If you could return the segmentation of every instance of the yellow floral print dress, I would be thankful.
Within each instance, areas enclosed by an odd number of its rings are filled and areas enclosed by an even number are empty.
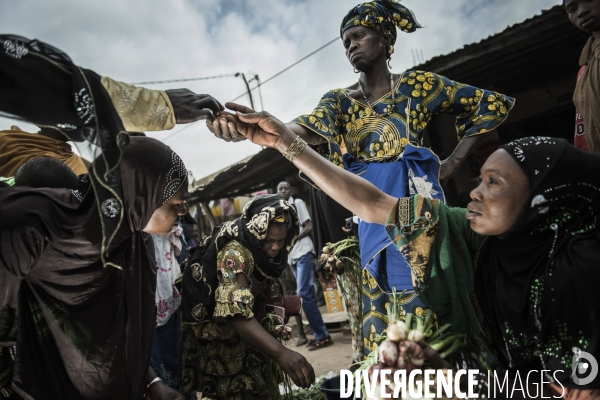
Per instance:
[[[391,113],[387,118],[380,118],[374,115],[368,105],[349,96],[345,89],[335,89],[326,93],[312,113],[298,117],[294,121],[318,134],[327,140],[327,144],[318,147],[318,151],[338,166],[342,166],[342,146],[346,147],[347,152],[360,161],[369,162],[378,162],[392,160],[402,153],[407,144],[421,145],[423,131],[434,114],[453,114],[457,116],[455,125],[458,139],[484,133],[494,129],[505,120],[514,103],[514,99],[496,92],[482,89],[453,81],[443,76],[423,71],[405,71],[394,87],[394,104],[392,104],[391,91],[371,104],[378,114]]]
[[[456,82],[438,74],[422,71],[405,71],[390,92],[371,104],[376,114],[364,103],[351,97],[345,89],[335,89],[326,93],[312,113],[298,117],[293,121],[327,139],[327,143],[316,146],[316,150],[333,163],[364,178],[389,195],[400,198],[418,194],[428,199],[445,200],[439,180],[440,163],[438,157],[429,149],[421,147],[424,129],[435,114],[456,114],[455,127],[458,140],[493,130],[505,120],[514,104],[514,99],[499,93]],[[379,336],[387,325],[386,309],[394,300],[393,291],[404,294],[397,297],[398,306],[407,312],[425,310],[425,306],[414,289],[415,277],[404,256],[396,249],[383,226],[359,221],[358,232],[361,261],[361,281],[362,301],[348,308],[362,311],[362,332],[355,332],[356,337],[363,342],[362,350],[365,356],[376,348]],[[318,220],[327,221],[327,210],[318,209],[314,211],[323,215]],[[378,116],[387,113],[386,117]]]

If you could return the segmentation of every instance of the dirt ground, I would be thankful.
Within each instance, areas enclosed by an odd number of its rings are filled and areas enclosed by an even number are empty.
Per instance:
[[[311,351],[305,346],[296,347],[297,329],[295,318],[290,318],[288,324],[293,330],[293,340],[289,341],[286,346],[291,349],[303,355],[313,367],[317,378],[326,374],[330,371],[334,371],[337,375],[340,369],[347,369],[351,365],[352,359],[352,351],[351,336],[343,333],[340,327],[346,323],[335,323],[327,324],[328,318],[325,307],[321,307],[320,309],[333,340],[333,345],[317,350]],[[303,317],[305,328],[305,332],[311,331],[304,317]],[[307,333],[306,337],[310,340],[314,338],[313,334]]]

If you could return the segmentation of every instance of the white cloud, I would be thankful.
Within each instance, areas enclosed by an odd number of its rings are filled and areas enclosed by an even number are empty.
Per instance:
[[[168,2],[156,0],[0,0],[0,24],[3,32],[38,38],[64,50],[78,64],[119,80],[131,82],[198,77],[243,71],[249,78],[256,73],[264,80],[339,35],[339,23],[354,2],[346,0],[172,0]],[[426,59],[451,52],[469,43],[475,42],[535,15],[557,4],[560,0],[406,0],[402,3],[412,9],[424,28],[410,35],[400,33],[392,61],[393,71],[398,72],[413,66],[412,49],[422,49]],[[312,110],[321,96],[329,89],[350,86],[357,78],[345,57],[341,42],[337,42],[262,87],[265,109],[285,121]],[[202,121],[166,141],[181,156],[197,178],[205,176],[258,151],[257,147],[248,143],[225,143],[213,137]],[[245,91],[241,78],[222,78],[212,80],[166,85],[147,85],[158,90],[184,86],[201,93],[209,93],[224,103]],[[160,140],[172,135],[171,131],[149,134]],[[0,118],[0,130],[15,122]],[[249,105],[246,96],[238,102]],[[261,103],[255,92],[256,107]]]

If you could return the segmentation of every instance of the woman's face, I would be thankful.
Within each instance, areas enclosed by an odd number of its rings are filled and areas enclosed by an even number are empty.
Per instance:
[[[343,35],[343,44],[346,51],[346,56],[355,69],[362,71],[368,70],[372,66],[381,58],[385,60],[387,44],[383,36],[374,30],[363,26],[356,26],[346,30]]]
[[[499,235],[508,231],[516,222],[530,194],[529,182],[527,177],[515,160],[504,149],[500,149],[491,154],[481,169],[481,182],[470,194],[472,200],[467,206],[468,212],[465,217],[470,221],[471,228],[476,232],[483,235]]]
[[[271,223],[268,228],[267,234],[262,250],[272,261],[276,257],[285,245],[285,241],[287,234],[287,225],[276,223]]]
[[[152,234],[170,234],[172,227],[178,223],[180,217],[186,214],[187,210],[187,204],[185,200],[188,196],[187,186],[184,185],[174,196],[160,207],[156,209],[152,215],[150,220],[143,230],[144,232]]]

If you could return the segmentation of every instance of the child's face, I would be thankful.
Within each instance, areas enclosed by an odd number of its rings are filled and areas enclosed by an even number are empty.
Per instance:
[[[564,0],[564,6],[571,22],[580,29],[586,32],[590,32],[600,31],[600,0]]]

